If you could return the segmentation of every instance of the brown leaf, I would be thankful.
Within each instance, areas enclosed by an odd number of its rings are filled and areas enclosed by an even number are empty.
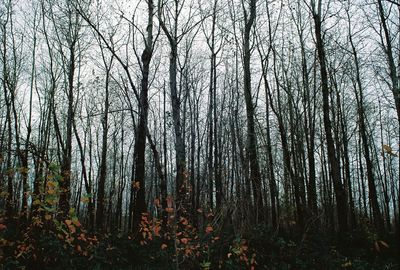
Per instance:
[[[211,225],[208,225],[205,230],[206,233],[210,233],[213,232],[213,229]]]
[[[168,208],[172,208],[173,202],[173,198],[171,196],[167,196],[167,198],[166,199]]]
[[[140,182],[139,181],[135,181],[133,185],[133,188],[136,190],[140,189]]]
[[[380,252],[380,248],[378,242],[374,242],[375,250],[378,252]]]
[[[157,208],[160,207],[160,201],[157,197],[154,201],[154,203]]]
[[[388,248],[389,248],[389,246],[386,242],[382,241],[379,241],[379,242],[383,247]]]
[[[391,146],[384,144],[383,146],[383,150],[387,153],[391,153],[393,151]]]

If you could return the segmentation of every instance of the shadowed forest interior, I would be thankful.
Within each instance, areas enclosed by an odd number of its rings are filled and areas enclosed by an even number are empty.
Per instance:
[[[0,0],[0,269],[386,269],[398,269],[400,232],[400,0],[207,0]]]

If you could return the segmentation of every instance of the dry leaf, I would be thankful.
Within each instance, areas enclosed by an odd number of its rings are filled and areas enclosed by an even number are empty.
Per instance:
[[[214,231],[213,230],[212,226],[208,225],[205,230],[206,233],[210,233]]]

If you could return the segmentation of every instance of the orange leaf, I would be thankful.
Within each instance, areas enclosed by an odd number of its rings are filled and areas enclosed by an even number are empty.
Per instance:
[[[0,231],[5,229],[8,227],[6,225],[2,224],[0,224]]]
[[[156,225],[153,230],[155,235],[156,236],[160,236],[159,231],[160,233],[161,227],[161,226]]]
[[[208,225],[205,230],[206,233],[210,233],[214,231],[213,230],[212,226]]]
[[[186,218],[182,217],[181,216],[180,222],[184,225],[188,225],[188,220]]]
[[[168,207],[164,210],[168,213],[173,213],[174,209],[172,207]]]
[[[139,181],[135,181],[133,184],[133,188],[137,190],[140,189],[140,182]]]
[[[181,243],[186,245],[188,243],[188,239],[187,238],[183,238],[179,241],[181,241]]]
[[[185,255],[187,256],[191,254],[192,254],[192,250],[188,248],[186,248],[185,251]]]
[[[72,224],[72,221],[70,220],[65,220],[65,222],[68,226]]]
[[[74,219],[73,222],[73,223],[76,227],[80,227],[81,225],[81,224],[78,219]]]
[[[47,220],[47,221],[51,219],[53,217],[51,215],[47,214],[45,216],[45,220]]]
[[[53,189],[50,189],[46,192],[50,195],[55,195],[56,193],[57,192]]]
[[[74,225],[69,225],[68,227],[71,233],[75,233],[76,231],[76,229]]]

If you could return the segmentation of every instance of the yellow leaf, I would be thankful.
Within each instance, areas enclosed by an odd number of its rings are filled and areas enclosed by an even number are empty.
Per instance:
[[[34,205],[40,205],[41,203],[42,202],[38,199],[35,200],[31,203]]]
[[[161,247],[162,251],[163,250],[167,248],[167,245],[166,244],[162,244]]]
[[[52,216],[48,214],[45,215],[45,220],[49,221],[50,219],[51,221]]]
[[[56,185],[54,181],[48,181],[47,184],[48,187],[55,187]]]
[[[65,222],[69,227],[72,223],[72,221],[70,220],[65,220]]]
[[[391,146],[384,144],[383,146],[383,150],[387,153],[391,153],[393,151]]]

